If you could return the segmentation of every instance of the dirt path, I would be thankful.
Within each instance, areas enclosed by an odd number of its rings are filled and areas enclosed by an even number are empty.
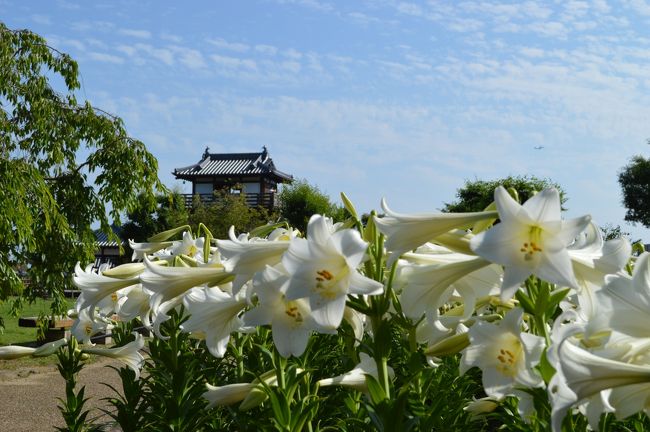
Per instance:
[[[53,431],[55,426],[64,426],[62,417],[57,407],[59,397],[65,397],[65,382],[54,365],[19,368],[12,370],[0,370],[0,431],[12,432]],[[86,385],[86,396],[91,398],[87,403],[88,408],[92,407],[87,419],[98,419],[99,423],[110,422],[110,418],[97,409],[109,406],[101,398],[114,396],[114,392],[110,388],[100,383],[109,383],[117,389],[121,389],[121,382],[116,372],[106,365],[120,366],[119,362],[103,359],[99,360],[84,367],[79,378],[79,386]]]

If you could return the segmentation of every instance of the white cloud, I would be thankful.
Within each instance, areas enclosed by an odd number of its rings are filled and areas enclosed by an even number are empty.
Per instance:
[[[121,52],[125,54],[130,57],[132,57],[137,53],[137,49],[134,47],[130,45],[120,45],[116,47],[116,50]]]
[[[251,71],[257,70],[257,65],[255,61],[248,59],[243,59],[232,57],[218,55],[214,54],[209,57],[219,66],[229,69],[242,69],[246,70]]]
[[[180,62],[190,68],[195,69],[200,69],[206,67],[206,64],[202,54],[198,50],[188,49],[182,52],[179,59]]]
[[[250,49],[250,46],[246,44],[237,42],[229,42],[221,38],[215,38],[217,39],[211,38],[213,39],[207,39],[207,42],[221,49],[237,52],[241,53],[246,52]]]
[[[87,54],[89,58],[96,61],[115,64],[124,64],[124,58],[114,55],[105,53],[91,52]]]
[[[463,32],[473,32],[478,30],[482,28],[484,24],[480,21],[475,19],[461,19],[459,18],[447,24],[448,28],[454,31]]]
[[[302,68],[300,63],[296,61],[285,61],[281,63],[282,68],[288,72],[296,74],[300,72]]]
[[[301,58],[302,58],[302,53],[292,48],[289,49],[282,52],[282,54],[286,57],[297,60]]]
[[[274,46],[269,45],[259,44],[260,45],[255,45],[255,51],[256,51],[265,55],[273,56],[277,54],[278,50],[278,48]]]
[[[69,47],[81,52],[85,52],[86,48],[85,44],[79,40],[75,39],[64,38],[57,36],[47,36],[48,44],[56,48],[61,49],[68,49]]]
[[[605,14],[609,13],[611,9],[609,5],[607,4],[606,0],[592,0],[593,6],[596,11],[600,13]]]
[[[550,21],[551,22],[536,22],[529,25],[528,29],[543,36],[547,37],[562,38],[566,38],[568,33],[568,29],[562,23]]]
[[[161,39],[167,41],[175,43],[179,43],[183,40],[180,36],[168,33],[162,33],[160,36]]]
[[[81,7],[77,4],[63,0],[57,0],[57,4],[60,8],[70,10],[77,10]]]
[[[397,11],[400,13],[413,16],[420,17],[424,17],[424,12],[421,6],[417,4],[413,3],[403,2],[399,2],[397,5]]]
[[[118,29],[118,33],[122,35],[136,38],[141,39],[150,39],[151,37],[151,32],[147,30],[133,29]]]
[[[545,51],[541,49],[537,48],[529,47],[523,47],[521,48],[520,49],[520,53],[525,56],[531,58],[540,58],[545,56]]]
[[[650,16],[650,4],[647,2],[643,0],[629,0],[625,2],[629,8],[630,7],[636,12],[642,15],[646,16]]]
[[[393,24],[397,23],[394,20],[388,21],[379,18],[362,12],[354,11],[356,12],[351,12],[347,14],[347,17],[360,24],[364,26],[367,26],[371,24]]]
[[[133,46],[139,51],[141,51],[158,60],[164,63],[169,66],[173,64],[175,59],[173,54],[171,50],[166,48],[157,48],[147,44],[138,43]]]
[[[276,0],[276,2],[280,4],[297,5],[306,7],[320,11],[325,12],[330,12],[335,9],[331,4],[323,2],[316,0]]]

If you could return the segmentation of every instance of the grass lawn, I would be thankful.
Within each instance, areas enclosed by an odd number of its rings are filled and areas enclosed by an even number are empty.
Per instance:
[[[8,301],[0,303],[0,315],[4,320],[5,330],[0,329],[0,345],[20,344],[35,341],[37,328],[26,328],[18,326],[18,317],[14,317],[10,315],[11,305],[14,298],[10,298]],[[41,313],[49,313],[51,300],[37,299],[33,304],[25,304],[19,315],[24,317],[33,316],[37,317]],[[68,308],[74,307],[74,300],[68,299]]]

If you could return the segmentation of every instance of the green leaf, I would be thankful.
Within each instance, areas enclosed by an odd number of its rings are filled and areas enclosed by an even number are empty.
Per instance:
[[[556,371],[553,367],[548,360],[547,355],[547,351],[546,348],[542,354],[541,359],[537,367],[545,383],[548,384]]]
[[[527,313],[531,315],[535,315],[536,308],[534,304],[530,298],[523,290],[519,289],[515,294],[515,298],[519,301],[520,305],[524,310]]]
[[[382,387],[379,383],[373,376],[366,374],[365,376],[369,394],[372,402],[376,405],[380,404],[382,401],[386,400],[386,395]]]

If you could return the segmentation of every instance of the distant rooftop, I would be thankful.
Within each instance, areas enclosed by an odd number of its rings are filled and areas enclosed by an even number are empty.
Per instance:
[[[96,242],[96,246],[101,248],[104,247],[118,247],[118,243],[115,241],[111,241],[106,233],[98,229],[94,231]],[[121,228],[114,225],[110,225],[113,231],[119,237],[121,233]],[[119,242],[124,245],[123,241]]]
[[[266,148],[267,147],[263,147],[263,151],[258,153],[210,153],[207,147],[201,159],[198,163],[188,166],[174,169],[172,173],[177,179],[193,180],[197,177],[209,176],[212,177],[228,177],[261,176],[271,177],[280,182],[289,182],[293,180],[292,176],[281,171],[276,168]]]

